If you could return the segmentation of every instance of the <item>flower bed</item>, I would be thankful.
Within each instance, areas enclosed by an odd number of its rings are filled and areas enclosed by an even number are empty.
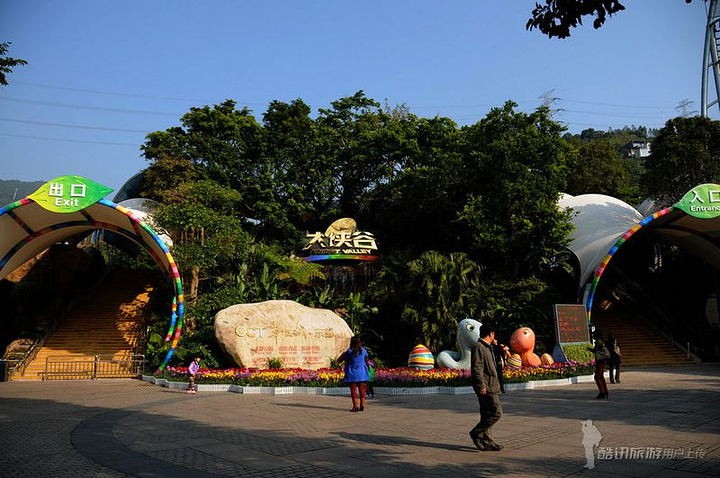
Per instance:
[[[339,369],[304,370],[300,369],[249,369],[239,368],[219,370],[200,368],[195,381],[199,384],[224,384],[242,386],[267,387],[344,387],[344,372]],[[397,368],[395,369],[377,369],[373,383],[375,387],[470,387],[470,371],[462,369],[438,369],[424,370],[412,368]],[[515,370],[506,368],[503,373],[505,383],[519,383],[535,381],[561,379],[593,374],[593,363],[567,362]],[[168,367],[155,378],[178,382],[187,382],[187,367]]]

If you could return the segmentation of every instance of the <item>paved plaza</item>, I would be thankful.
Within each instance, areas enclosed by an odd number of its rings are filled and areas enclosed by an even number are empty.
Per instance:
[[[224,392],[200,392],[195,396],[138,380],[22,382],[0,382],[0,434],[4,446],[0,458],[0,477],[196,477],[231,476],[254,477],[427,477],[535,476],[680,477],[720,475],[720,363],[659,368],[635,368],[624,372],[621,384],[610,385],[610,400],[596,400],[594,382],[509,392],[501,396],[505,414],[495,428],[495,440],[506,447],[500,452],[479,452],[474,447],[467,433],[478,419],[475,395],[379,396],[368,401],[366,411],[350,414],[350,397],[307,395],[254,395]],[[603,439],[594,450],[594,469],[588,471],[581,422],[590,420]]]

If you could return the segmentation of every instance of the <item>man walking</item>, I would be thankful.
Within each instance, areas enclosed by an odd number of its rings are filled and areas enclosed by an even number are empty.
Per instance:
[[[499,374],[503,372],[497,370],[492,344],[495,339],[495,329],[493,325],[483,323],[480,329],[480,338],[477,344],[471,349],[471,380],[473,389],[478,397],[480,412],[480,420],[470,432],[470,436],[475,446],[482,451],[499,451],[504,447],[494,442],[491,437],[491,427],[502,417],[502,409],[499,398],[500,390]]]

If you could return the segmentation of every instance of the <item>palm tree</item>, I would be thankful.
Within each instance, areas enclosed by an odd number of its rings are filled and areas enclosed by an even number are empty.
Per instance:
[[[418,327],[420,332],[420,338],[428,348],[436,353],[455,344],[458,321],[468,317],[473,317],[476,312],[476,303],[472,298],[480,287],[482,267],[467,257],[466,253],[456,253],[444,254],[434,251],[428,251],[407,264],[410,277],[406,290],[408,299],[403,313],[403,320]]]

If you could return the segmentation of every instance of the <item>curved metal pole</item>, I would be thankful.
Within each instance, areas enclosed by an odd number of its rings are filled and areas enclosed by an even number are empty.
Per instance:
[[[706,28],[703,61],[701,99],[701,115],[708,118],[708,107],[718,104],[720,109],[720,61],[718,55],[718,49],[720,41],[720,17],[718,13],[718,0],[710,0],[709,4]],[[712,69],[715,84],[716,94],[714,101],[708,103],[708,71]]]

